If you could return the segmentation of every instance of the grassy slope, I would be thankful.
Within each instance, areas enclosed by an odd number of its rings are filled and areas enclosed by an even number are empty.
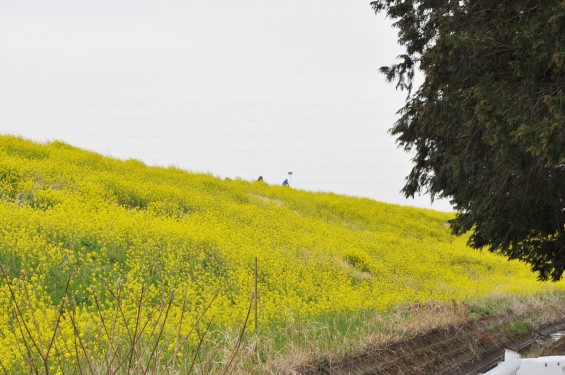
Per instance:
[[[452,215],[421,209],[395,206],[374,201],[331,194],[312,193],[255,182],[221,180],[208,175],[194,174],[174,168],[148,167],[135,160],[121,161],[77,149],[62,143],[37,144],[10,136],[0,136],[0,261],[10,277],[28,280],[33,289],[30,307],[55,311],[61,299],[68,272],[72,273],[70,288],[74,307],[83,311],[85,325],[94,324],[92,289],[112,308],[107,290],[122,288],[126,309],[129,303],[133,315],[136,297],[145,285],[146,302],[156,301],[172,290],[187,290],[186,309],[193,318],[219,288],[219,295],[211,309],[217,327],[237,327],[243,320],[253,284],[254,257],[258,257],[261,329],[264,333],[289,321],[368,310],[385,310],[399,305],[431,301],[468,300],[506,294],[532,294],[564,289],[564,284],[542,284],[522,265],[486,252],[477,252],[466,247],[464,238],[452,237],[446,223]],[[10,303],[7,288],[3,285],[0,304],[4,312],[0,318],[0,340],[10,340]],[[180,314],[179,306],[172,306],[171,315]]]

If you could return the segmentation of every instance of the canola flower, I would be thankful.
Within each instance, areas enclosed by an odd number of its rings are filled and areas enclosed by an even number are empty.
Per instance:
[[[0,365],[8,373],[27,372],[42,364],[52,373],[69,369],[79,351],[86,354],[85,368],[97,360],[110,362],[107,346],[127,347],[126,342],[141,342],[144,335],[161,337],[154,349],[162,362],[174,361],[199,345],[192,326],[216,295],[206,314],[214,317],[210,330],[237,329],[244,322],[254,281],[254,258],[259,261],[260,329],[267,335],[270,328],[299,318],[313,321],[325,314],[345,314],[362,310],[385,311],[394,306],[419,302],[465,301],[497,295],[534,294],[565,289],[565,283],[541,284],[525,265],[489,253],[472,250],[465,245],[466,239],[452,236],[446,223],[453,215],[325,193],[312,193],[254,182],[221,180],[209,175],[189,173],[175,168],[148,167],[136,160],[122,161],[87,152],[59,142],[40,144],[9,136],[0,136],[0,263],[7,274],[0,285]],[[152,322],[151,329],[143,330],[139,322]]]

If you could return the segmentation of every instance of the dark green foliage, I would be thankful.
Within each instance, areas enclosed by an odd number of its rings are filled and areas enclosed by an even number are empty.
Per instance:
[[[403,191],[408,197],[425,190],[433,196],[450,198],[458,214],[451,224],[455,234],[472,231],[469,243],[474,248],[484,248],[529,263],[542,280],[560,280],[565,269],[565,2],[561,0],[505,0],[501,1],[417,0],[379,0],[371,3],[376,12],[385,11],[399,30],[399,42],[407,49],[397,65],[380,68],[389,81],[396,81],[398,88],[409,91],[406,104],[399,112],[400,118],[390,131],[405,150],[414,152],[414,165]],[[414,73],[419,68],[424,74],[424,82],[414,90]]]

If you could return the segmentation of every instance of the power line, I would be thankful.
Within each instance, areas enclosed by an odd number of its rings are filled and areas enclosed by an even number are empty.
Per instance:
[[[108,132],[100,131],[57,131],[55,135],[78,135],[91,137],[144,138],[164,138],[168,139],[172,138],[176,139],[180,138],[191,139],[238,139],[261,138],[267,139],[288,138],[324,138],[347,137],[355,137],[380,136],[389,136],[388,133],[368,131],[328,131],[324,132],[296,132],[274,133],[257,133],[253,132],[235,133],[201,133],[193,134],[165,133],[161,132],[157,133]],[[38,129],[36,130],[29,130],[36,134],[53,134],[53,130]]]
[[[297,107],[310,106],[328,106],[351,105],[375,105],[381,102],[399,101],[398,98],[385,97],[361,99],[336,99],[332,100],[328,99],[311,100],[263,101],[215,102],[206,102],[158,100],[113,100],[61,99],[32,98],[2,97],[0,102],[27,103],[50,104],[60,104],[86,106],[109,106],[113,105],[126,106],[159,106],[193,108],[225,108],[238,107],[253,108],[274,107],[279,106],[284,107],[293,106]]]
[[[287,171],[291,168],[297,174],[301,171],[332,171],[336,170],[343,171],[357,171],[380,170],[392,170],[410,167],[407,165],[381,166],[302,166],[298,166],[294,163],[294,168],[282,167],[258,166],[239,167],[235,166],[224,165],[220,167],[210,167],[208,166],[204,169],[209,169],[218,170],[224,168],[228,168],[249,171]]]
[[[357,184],[355,185],[362,184],[367,184],[390,183],[399,183],[399,180],[394,180],[388,179],[390,180],[374,180],[370,181],[366,180],[359,180],[337,181],[323,181],[325,182],[317,181],[295,181],[294,184],[295,187],[299,187],[302,185],[336,185]]]
[[[273,155],[281,154],[290,156],[294,154],[333,154],[338,152],[357,153],[389,153],[390,150],[367,148],[347,148],[337,149],[335,148],[330,150],[325,149],[323,150],[279,150],[245,151],[223,151],[219,152],[213,151],[197,151],[195,152],[191,150],[158,150],[154,151],[148,150],[143,150],[144,154],[165,154],[190,156],[195,155],[246,155],[250,156]],[[129,149],[123,149],[112,149],[113,152],[120,151],[132,151]]]
[[[316,121],[347,120],[377,119],[392,118],[395,116],[378,114],[369,114],[365,113],[359,114],[337,114],[313,116],[295,115],[250,115],[228,116],[223,117],[215,116],[189,117],[191,116],[174,116],[154,115],[134,116],[101,114],[40,112],[14,111],[0,110],[0,114],[4,116],[42,118],[69,119],[94,120],[125,121],[155,121],[178,122],[257,122]]]

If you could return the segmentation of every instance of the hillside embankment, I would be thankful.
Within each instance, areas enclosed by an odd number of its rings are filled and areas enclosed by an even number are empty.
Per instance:
[[[408,332],[408,337],[367,346],[364,350],[358,353],[344,355],[339,358],[320,357],[316,362],[305,365],[296,372],[303,374],[331,374],[335,375],[356,374],[418,374],[465,375],[478,374],[489,369],[502,359],[506,348],[519,351],[529,346],[538,338],[547,336],[553,332],[565,329],[565,300],[556,300],[546,304],[537,303],[516,305],[504,311],[492,315],[488,314],[481,317],[470,317],[467,321],[436,327],[427,331],[412,335]],[[541,355],[565,355],[565,341],[561,340],[548,347]]]
[[[435,373],[448,368],[441,360],[462,363],[477,357],[495,343],[504,343],[499,332],[481,327],[482,322],[522,333],[546,323],[542,321],[519,325],[496,323],[498,314],[521,316],[528,302],[554,299],[565,292],[565,282],[543,283],[523,264],[486,251],[475,251],[467,246],[467,236],[454,237],[448,225],[454,214],[388,204],[367,199],[313,192],[239,179],[221,179],[211,175],[192,173],[173,167],[150,167],[137,160],[120,160],[79,149],[58,141],[40,144],[15,137],[0,135],[0,366],[7,373],[74,373],[76,368],[99,367],[98,373],[189,373],[196,367],[198,374],[219,372],[227,361],[238,373],[279,374],[292,370],[344,373],[358,367],[361,373],[391,373]],[[499,304],[492,308],[491,300],[520,301],[509,313]],[[247,319],[254,332],[239,341],[238,335]],[[231,353],[240,343],[243,350],[235,359]]]

